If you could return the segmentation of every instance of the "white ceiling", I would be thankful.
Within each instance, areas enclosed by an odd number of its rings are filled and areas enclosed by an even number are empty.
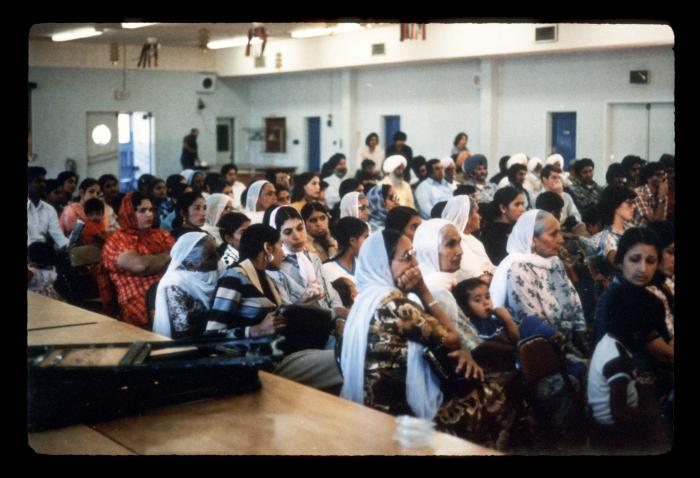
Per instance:
[[[103,35],[76,40],[73,42],[96,43],[110,43],[141,44],[145,43],[147,37],[156,37],[160,44],[169,46],[190,47],[199,47],[199,33],[202,28],[206,28],[209,32],[210,41],[242,36],[247,36],[249,29],[253,27],[253,23],[160,23],[136,29],[123,29],[120,23],[43,23],[33,25],[30,30],[29,41],[51,41],[51,35],[83,27],[92,27],[103,30]],[[326,23],[262,23],[268,35],[268,42],[277,39],[290,39],[290,32],[301,29],[326,26]]]

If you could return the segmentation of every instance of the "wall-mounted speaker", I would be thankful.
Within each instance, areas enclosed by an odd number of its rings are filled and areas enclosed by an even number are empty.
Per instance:
[[[212,93],[215,91],[216,81],[216,75],[212,74],[201,74],[199,78],[199,82],[197,92],[200,93]]]

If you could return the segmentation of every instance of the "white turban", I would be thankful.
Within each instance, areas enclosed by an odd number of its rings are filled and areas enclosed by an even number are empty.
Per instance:
[[[527,166],[529,172],[534,172],[538,165],[542,165],[542,160],[537,157],[533,157],[528,161]]]
[[[446,169],[449,167],[457,167],[451,157],[445,157],[441,159],[440,160],[440,165],[444,168],[442,169]]]
[[[552,154],[546,159],[545,164],[548,165],[556,165],[561,169],[563,169],[564,163],[564,158],[559,154]]]
[[[407,166],[407,162],[405,157],[401,155],[392,155],[385,159],[383,164],[382,169],[385,174],[389,174],[394,172],[400,165]]]
[[[527,166],[528,162],[528,160],[527,156],[523,153],[516,153],[509,158],[507,162],[507,168],[509,169],[512,165],[517,164],[522,164]]]

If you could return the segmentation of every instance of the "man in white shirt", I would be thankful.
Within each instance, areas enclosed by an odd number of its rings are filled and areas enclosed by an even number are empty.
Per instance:
[[[439,202],[449,200],[453,195],[453,190],[445,180],[443,168],[439,159],[433,159],[427,162],[428,173],[428,177],[417,186],[415,193],[415,197],[418,211],[423,219],[427,220],[431,218],[431,212],[433,207]]]
[[[325,191],[325,202],[329,209],[333,208],[340,200],[339,191],[340,184],[347,173],[347,164],[345,155],[341,153],[336,153],[325,163],[323,165],[321,169],[321,177],[328,185]]]
[[[232,187],[232,192],[230,195],[233,199],[233,206],[235,210],[242,210],[243,206],[241,203],[241,195],[246,188],[245,184],[237,180],[237,176],[238,170],[236,164],[226,164],[221,169],[221,174],[226,184]]]
[[[380,184],[385,184],[392,185],[398,198],[399,205],[408,207],[415,208],[415,204],[412,190],[410,184],[404,180],[404,173],[407,166],[407,161],[405,157],[397,154],[387,157],[383,164],[382,169],[385,175]]]
[[[27,245],[36,242],[49,242],[49,235],[58,250],[67,246],[69,241],[64,235],[59,225],[58,217],[55,208],[41,199],[44,193],[46,169],[39,167],[28,167],[27,234]]]
[[[557,193],[563,199],[564,203],[561,216],[559,219],[560,223],[564,223],[568,217],[573,216],[578,224],[582,222],[580,213],[576,207],[574,202],[571,196],[563,190],[563,184],[561,176],[561,171],[556,166],[548,165],[542,169],[541,177],[543,186],[543,191],[549,191]]]
[[[454,160],[450,157],[446,157],[441,159],[440,163],[442,167],[444,172],[444,176],[445,180],[453,191],[457,189],[458,184],[455,180],[456,166]]]

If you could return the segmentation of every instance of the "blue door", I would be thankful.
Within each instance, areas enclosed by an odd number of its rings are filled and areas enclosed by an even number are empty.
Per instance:
[[[393,116],[384,116],[384,131],[385,137],[380,139],[383,143],[385,151],[393,143],[393,137],[396,132],[400,130],[400,116],[395,115]],[[381,167],[381,164],[376,166]]]
[[[317,172],[320,171],[320,117],[312,117],[307,118],[308,142],[308,159],[309,171]]]
[[[574,159],[576,154],[576,113],[552,113],[552,154],[557,153],[563,156],[565,162],[564,166],[567,170],[570,161]]]

